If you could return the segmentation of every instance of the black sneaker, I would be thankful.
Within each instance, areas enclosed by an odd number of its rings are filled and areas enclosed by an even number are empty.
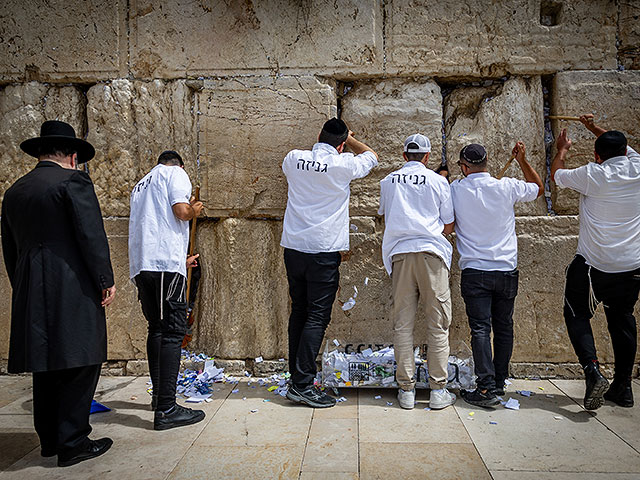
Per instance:
[[[170,411],[166,412],[158,410],[155,411],[154,422],[154,430],[164,430],[194,424],[199,422],[205,418],[205,413],[201,410],[193,410],[176,404]]]
[[[634,402],[631,383],[631,380],[618,382],[614,379],[609,388],[603,397],[607,400],[613,402],[622,407],[629,408],[634,406]]]
[[[287,398],[298,403],[302,403],[314,408],[322,408],[333,407],[336,403],[336,399],[321,391],[319,387],[311,385],[304,388],[296,387],[292,384],[288,387]]]
[[[504,387],[502,388],[497,387],[492,389],[491,390],[491,394],[492,392],[495,396],[499,396],[501,397],[505,395],[505,391]]]
[[[463,399],[468,403],[475,406],[484,407],[489,407],[494,406],[500,403],[499,399],[497,397],[493,392],[488,390],[484,393],[478,388],[474,389],[476,390],[470,392],[465,390],[461,390],[460,393]]]
[[[89,443],[85,449],[74,456],[73,457],[65,458],[59,455],[57,463],[59,467],[66,467],[74,465],[83,461],[97,457],[105,453],[109,450],[113,443],[112,439],[106,437],[94,441],[89,439]]]
[[[604,395],[608,388],[609,384],[605,377],[599,372],[598,362],[590,362],[584,369],[585,373],[586,391],[585,390],[584,405],[585,409],[590,410],[594,410],[600,408],[604,403]]]

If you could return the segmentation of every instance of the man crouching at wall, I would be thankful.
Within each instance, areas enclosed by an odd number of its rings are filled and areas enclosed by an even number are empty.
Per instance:
[[[449,184],[445,177],[426,167],[431,149],[429,138],[420,134],[413,134],[405,140],[403,156],[407,163],[400,169],[388,175],[380,182],[381,188],[379,213],[385,216],[385,227],[382,248],[384,266],[392,279],[394,342],[397,367],[398,399],[400,406],[405,409],[413,409],[415,401],[415,366],[413,334],[415,317],[420,297],[424,297],[427,316],[427,359],[430,389],[430,409],[441,409],[453,404],[457,398],[446,389],[449,348],[449,328],[451,321],[451,301],[449,281],[449,272],[452,256],[452,246],[443,235],[453,232],[454,213]]]
[[[319,389],[314,383],[317,370],[316,361],[325,332],[331,318],[331,311],[339,284],[339,266],[341,262],[341,251],[349,250],[349,213],[350,181],[364,177],[378,164],[377,155],[371,148],[355,139],[343,121],[335,118],[326,122],[312,150],[293,150],[285,157],[282,167],[288,182],[288,199],[284,220],[281,244],[284,248],[284,257],[292,306],[288,329],[289,339],[289,365],[291,380],[287,396],[290,400],[316,408],[335,406],[336,400]],[[345,145],[355,153],[342,153]]]

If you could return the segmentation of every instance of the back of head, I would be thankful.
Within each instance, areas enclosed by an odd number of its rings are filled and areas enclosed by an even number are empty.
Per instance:
[[[427,153],[431,152],[431,147],[430,140],[424,135],[417,133],[406,138],[404,142],[404,151],[407,161],[422,161]]]
[[[334,148],[345,142],[349,134],[349,130],[346,124],[341,120],[336,118],[332,118],[325,123],[319,136],[319,143],[326,143],[334,147]]]
[[[465,162],[471,169],[476,170],[481,170],[486,168],[487,164],[487,154],[485,149],[482,145],[478,144],[469,144],[463,148],[460,152],[460,160]]]
[[[77,148],[63,141],[49,140],[47,141],[43,141],[37,148],[39,158],[46,157],[66,157],[77,153]]]
[[[612,130],[613,131],[608,131],[600,135],[595,142],[595,151],[600,158],[603,161],[613,157],[622,156],[626,155],[627,145],[627,140],[624,134],[618,131]]]
[[[158,158],[158,164],[162,164],[168,166],[184,166],[184,163],[180,155],[175,151],[169,150],[162,152]]]

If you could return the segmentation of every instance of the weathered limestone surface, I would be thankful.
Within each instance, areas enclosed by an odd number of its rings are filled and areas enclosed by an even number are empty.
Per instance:
[[[287,356],[287,330],[289,306],[288,290],[282,250],[279,244],[282,226],[282,222],[231,218],[215,222],[211,221],[203,222],[198,226],[197,243],[197,252],[201,254],[202,278],[196,315],[193,348],[221,358],[243,359],[261,356],[265,359],[276,359]]]
[[[553,84],[551,113],[557,115],[577,116],[586,113],[594,113],[595,122],[603,128],[622,131],[627,137],[629,145],[638,151],[640,147],[640,72],[598,71],[584,71],[580,72],[563,72],[556,75]],[[569,137],[573,144],[566,161],[567,168],[574,168],[595,160],[593,155],[595,138],[580,122],[553,121],[552,126],[556,139],[562,128],[567,128]],[[561,214],[578,214],[579,194],[568,189],[560,189],[553,185],[552,197],[554,210]]]
[[[125,74],[127,66],[127,0],[106,1],[98,0],[3,0],[0,14],[0,77],[4,81],[92,81],[118,77]]]
[[[619,62],[627,69],[640,69],[640,5],[637,1],[629,0],[629,1],[619,1],[618,35],[619,43],[618,52]]]
[[[108,359],[113,360],[146,359],[146,344],[147,322],[143,315],[137,296],[137,289],[129,278],[128,243],[128,218],[110,218],[104,220],[105,229],[108,237],[112,265],[115,275],[116,297],[113,303],[106,309],[107,319]]]
[[[350,214],[355,215],[376,215],[379,204],[379,182],[388,174],[401,167],[405,162],[402,156],[404,140],[413,133],[421,133],[429,137],[432,147],[428,165],[433,169],[440,164],[442,155],[442,98],[439,85],[430,79],[409,80],[405,79],[390,79],[388,80],[358,83],[342,98],[342,118],[353,132],[355,136],[375,150],[379,156],[379,165],[366,178],[355,180],[351,185]]]
[[[460,150],[467,144],[476,143],[482,144],[487,150],[489,172],[496,177],[510,158],[516,140],[525,142],[527,160],[538,173],[544,182],[546,175],[546,161],[544,143],[543,98],[540,77],[516,77],[507,80],[502,84],[498,82],[484,86],[465,86],[453,89],[444,99],[445,130],[447,139],[446,150],[447,161],[453,177],[462,178],[458,163]],[[544,197],[539,197],[535,202],[515,204],[515,210],[517,215],[544,215],[548,212]],[[504,176],[525,179],[515,159]]]
[[[131,68],[137,78],[172,78],[261,72],[310,73],[369,74],[382,71],[382,9],[380,0],[365,2],[350,0],[337,3],[327,0],[303,3],[293,0],[281,0],[265,2],[238,1],[222,2],[176,0],[160,3],[149,0],[137,0],[131,3]]]
[[[2,135],[0,135],[0,168],[3,172],[0,178],[0,197],[19,178],[31,170],[37,163],[36,159],[29,156],[20,149],[19,144],[26,139],[39,136],[41,123],[47,120],[59,120],[67,122],[73,126],[78,136],[82,137],[84,128],[84,97],[81,89],[71,86],[60,87],[31,82],[24,84],[7,86],[0,90],[0,122],[2,126]]]
[[[184,80],[169,82],[157,80],[150,82],[130,81],[122,78],[108,83],[98,84],[90,88],[87,94],[88,141],[96,148],[96,157],[88,164],[104,216],[127,216],[129,212],[129,196],[133,187],[157,162],[158,155],[165,150],[176,150],[182,157],[193,184],[197,183],[196,164],[197,138],[193,93]]]
[[[198,95],[199,111],[203,112],[199,120],[199,133],[201,164],[205,175],[203,179],[203,198],[208,216],[282,216],[286,207],[287,184],[281,168],[284,157],[292,148],[310,149],[316,141],[324,122],[336,114],[335,88],[312,77],[239,77],[232,79],[204,81],[204,88]]]
[[[392,74],[419,74],[445,76],[484,77],[499,77],[508,73],[523,74],[539,74],[571,69],[616,68],[616,36],[617,6],[615,1],[572,0],[563,2],[542,2],[538,0],[516,0],[505,3],[470,0],[461,1],[449,0],[434,2],[427,0],[393,0],[386,3],[386,72]],[[553,26],[541,25],[541,3],[560,4],[561,8]],[[547,15],[550,20],[555,15]]]

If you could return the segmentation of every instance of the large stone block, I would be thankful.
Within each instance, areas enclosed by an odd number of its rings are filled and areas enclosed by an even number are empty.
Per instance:
[[[357,83],[342,99],[342,118],[357,137],[376,151],[379,156],[379,166],[363,179],[355,180],[351,186],[350,213],[356,215],[375,215],[379,206],[379,182],[388,174],[401,167],[405,162],[402,156],[404,140],[413,133],[422,133],[428,136],[433,146],[428,165],[433,168],[440,164],[442,149],[442,98],[439,85],[430,79],[411,80],[407,79],[391,79],[379,81]]]
[[[85,82],[124,76],[127,66],[127,0],[106,2],[99,0],[36,0],[32,1],[4,0],[0,13],[0,81],[78,81]]]
[[[546,160],[544,144],[543,99],[540,77],[515,77],[502,82],[497,82],[483,86],[462,86],[453,89],[444,99],[444,109],[447,162],[454,178],[462,178],[458,163],[460,150],[467,144],[476,143],[484,145],[487,151],[489,172],[494,176],[498,175],[510,157],[514,144],[519,140],[525,143],[528,161],[544,181],[546,174]],[[535,202],[516,204],[515,209],[517,215],[544,215],[548,212],[544,197],[539,197]],[[524,179],[522,171],[514,160],[504,176]]]
[[[618,25],[618,37],[619,41],[618,56],[619,62],[627,69],[632,69],[636,70],[640,69],[640,30],[639,26],[640,16],[640,4],[636,1],[620,1],[618,5],[619,10]]]
[[[199,138],[201,166],[206,173],[203,179],[203,195],[207,216],[282,216],[286,207],[287,185],[281,166],[285,155],[294,148],[310,149],[316,141],[324,122],[336,114],[336,101],[334,88],[311,77],[240,77],[232,79],[205,81],[204,88],[198,95],[198,104],[202,115],[199,121]]]
[[[393,0],[386,3],[386,72],[392,74],[416,74],[471,77],[499,77],[509,73],[518,74],[539,74],[571,69],[616,68],[616,32],[617,8],[614,0],[592,1],[588,0],[550,1],[530,0],[515,0],[507,3],[472,0],[448,0],[437,2],[425,0]]]
[[[587,113],[594,113],[595,122],[603,128],[622,131],[627,137],[629,145],[635,149],[640,149],[640,72],[598,71],[583,71],[579,72],[563,72],[556,75],[553,80],[551,114],[577,116]],[[567,168],[575,168],[594,160],[594,145],[595,137],[578,122],[555,121],[551,122],[556,139],[562,128],[567,128],[569,137],[573,144],[566,161]],[[560,189],[553,185],[552,195],[553,207],[556,212],[562,214],[578,214],[579,194],[568,189]]]
[[[282,222],[231,218],[215,222],[209,220],[198,225],[197,252],[201,254],[202,276],[197,307],[194,334],[193,349],[221,358],[244,359],[261,356],[266,359],[277,359],[287,355],[287,330],[289,306],[288,290],[282,249],[279,245],[282,227]]]
[[[285,0],[262,2],[245,1],[223,2],[177,0],[159,3],[148,0],[137,0],[131,3],[131,67],[135,75],[142,78],[166,78],[223,75],[245,73],[308,73],[354,75],[381,72],[383,59],[382,20],[382,9],[380,0],[365,2],[350,0],[337,3],[327,0],[308,2]]]
[[[96,149],[96,157],[88,165],[105,216],[127,216],[129,212],[129,196],[133,187],[157,162],[158,155],[165,150],[176,150],[184,159],[185,167],[194,185],[198,183],[196,117],[193,92],[184,81],[163,82],[159,80],[143,82],[121,79],[103,84],[98,84],[90,88],[87,94],[88,139]]]
[[[78,136],[82,137],[84,132],[84,98],[81,90],[73,86],[57,87],[32,82],[19,85],[9,85],[0,90],[0,121],[3,133],[0,137],[0,164],[3,174],[0,178],[0,197],[19,178],[30,171],[37,163],[36,159],[25,154],[19,147],[20,143],[26,139],[39,136],[41,124],[46,120],[59,120],[67,122],[73,126]]]

